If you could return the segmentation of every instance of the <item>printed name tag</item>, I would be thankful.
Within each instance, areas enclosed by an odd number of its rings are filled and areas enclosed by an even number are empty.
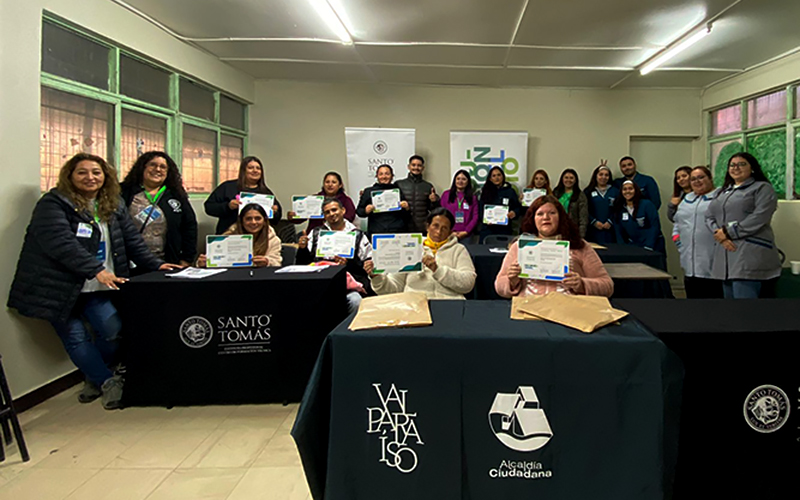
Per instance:
[[[503,198],[502,203],[504,205],[508,205],[509,203],[509,199],[507,198]]]
[[[637,218],[636,220],[637,224],[641,227],[644,227],[645,223],[645,218],[643,217],[641,218]]]
[[[455,215],[455,219],[456,223],[464,223],[465,218],[464,216],[464,212],[462,211],[457,211]]]
[[[76,236],[82,238],[91,238],[93,230],[91,224],[81,222],[78,225]]]
[[[105,241],[101,241],[98,248],[96,255],[96,259],[99,261],[104,262],[106,259],[106,243]]]
[[[628,221],[629,219],[629,214],[627,213],[623,213],[622,216],[622,220],[624,221]]]
[[[462,206],[463,210],[469,210],[469,204],[465,202],[464,202]]]
[[[595,192],[592,192],[592,197],[596,197],[600,195],[599,194],[597,191],[593,191]]]

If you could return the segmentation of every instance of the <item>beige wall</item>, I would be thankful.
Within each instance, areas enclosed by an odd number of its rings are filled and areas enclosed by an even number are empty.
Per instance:
[[[1,0],[0,5],[0,157],[6,158],[0,165],[3,180],[0,184],[0,238],[4,243],[0,248],[0,300],[5,305],[24,234],[34,205],[39,197],[39,133],[41,25],[42,9],[46,9],[89,29],[217,86],[243,99],[252,101],[254,96],[253,79],[203,52],[177,41],[125,10],[106,0]],[[0,351],[13,394],[16,398],[74,369],[51,328],[42,321],[24,318],[11,311],[0,311]]]

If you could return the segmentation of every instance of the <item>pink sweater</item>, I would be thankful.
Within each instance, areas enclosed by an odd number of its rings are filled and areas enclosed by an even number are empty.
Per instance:
[[[614,288],[613,283],[596,252],[587,242],[581,250],[570,249],[571,272],[575,272],[582,277],[585,295],[611,296]],[[509,267],[518,260],[518,243],[514,242],[505,258],[501,269],[495,280],[495,290],[501,296],[507,298],[514,296],[524,296],[532,293],[528,286],[530,280],[521,279],[516,287],[512,288],[508,276]],[[542,295],[557,290],[561,283],[536,280],[537,294]],[[574,293],[568,290],[564,293]]]

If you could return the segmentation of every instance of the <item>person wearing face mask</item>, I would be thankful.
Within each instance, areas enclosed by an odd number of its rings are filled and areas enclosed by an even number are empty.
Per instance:
[[[576,224],[567,214],[563,206],[554,196],[546,195],[535,200],[526,214],[521,227],[522,233],[534,235],[544,240],[564,240],[570,242],[570,268],[562,282],[555,282],[520,278],[521,268],[518,261],[519,247],[518,242],[513,243],[505,257],[500,271],[495,279],[495,288],[498,295],[507,298],[530,295],[544,295],[551,292],[562,291],[567,294],[582,295],[593,295],[610,297],[614,289],[613,282],[604,267],[598,255],[585,240],[581,238]]]
[[[455,224],[453,227],[453,232],[457,237],[461,241],[467,240],[473,232],[478,224],[479,214],[479,206],[478,201],[473,189],[472,182],[469,172],[463,169],[457,171],[453,178],[451,187],[443,193],[440,204],[454,215]]]
[[[235,223],[222,234],[227,235],[253,235],[253,267],[280,267],[282,263],[281,249],[282,245],[281,241],[270,224],[266,212],[262,206],[258,204],[252,203],[245,206],[240,213]],[[196,267],[207,267],[207,257],[204,253],[197,258]]]
[[[684,272],[684,285],[687,298],[722,298],[722,287],[720,281],[712,279],[711,269],[715,244],[713,234],[706,225],[706,215],[709,205],[719,190],[714,189],[711,171],[706,166],[698,166],[690,171],[690,181],[692,192],[686,194],[676,209],[672,237],[679,253],[681,265]]]
[[[470,292],[475,284],[476,274],[472,260],[468,252],[452,231],[455,221],[453,214],[443,207],[435,208],[429,215],[426,222],[427,228],[427,236],[424,242],[423,271],[408,273],[373,274],[374,264],[372,260],[365,262],[364,267],[370,277],[374,291],[380,295],[405,292],[421,292],[426,294],[429,299],[452,299],[465,300],[464,295]]]
[[[275,196],[273,192],[265,183],[263,167],[261,160],[254,156],[249,156],[242,159],[240,165],[238,178],[221,183],[209,196],[204,205],[206,214],[219,219],[216,228],[216,234],[221,234],[237,221],[240,206],[239,193],[244,192],[263,194]],[[273,211],[272,224],[277,224],[282,218],[282,208],[276,196],[274,200]]]
[[[313,262],[328,261],[335,262],[339,265],[344,265],[351,278],[361,286],[351,283],[349,278],[347,299],[349,313],[357,312],[363,296],[369,295],[372,291],[369,278],[364,268],[364,263],[372,259],[372,246],[367,236],[349,221],[345,217],[345,208],[338,198],[326,198],[322,204],[323,213],[325,218],[323,224],[310,231],[304,231],[299,239],[295,263],[299,265],[306,265]],[[319,238],[321,231],[335,231],[356,232],[353,257],[348,259],[340,256],[329,256],[317,257],[317,250]]]
[[[378,167],[376,174],[377,183],[363,190],[356,212],[357,216],[368,219],[368,228],[367,233],[370,238],[374,234],[391,234],[408,232],[410,223],[409,206],[401,189],[400,192],[400,210],[376,213],[372,200],[372,192],[377,191],[395,189],[399,189],[396,183],[393,183],[394,174],[391,166],[385,164]]]
[[[665,241],[661,229],[658,213],[653,203],[643,197],[638,185],[629,179],[622,182],[621,194],[614,203],[614,226],[618,243],[630,244],[665,254]]]
[[[616,236],[613,226],[613,205],[615,200],[620,194],[618,189],[612,185],[613,179],[612,172],[603,160],[600,165],[593,172],[591,181],[584,191],[588,201],[588,210],[589,222],[586,240],[600,244],[616,243]]]
[[[624,176],[614,181],[614,186],[621,191],[622,183],[626,180],[633,181],[639,188],[643,198],[650,201],[658,212],[661,205],[661,199],[658,186],[654,178],[637,172],[637,168],[635,160],[629,156],[624,156],[619,163],[621,172]]]
[[[483,224],[480,233],[481,244],[488,235],[511,235],[513,232],[511,224],[514,218],[522,212],[522,206],[519,200],[519,196],[512,186],[506,180],[505,173],[501,167],[495,166],[490,171],[487,179],[481,191],[479,200],[480,208],[480,212],[479,217],[482,222],[485,208],[488,205],[504,205],[509,208],[507,225]]]
[[[677,168],[674,174],[673,189],[673,194],[668,204],[668,210],[667,215],[669,220],[674,223],[675,221],[675,214],[679,204],[687,194],[691,193],[693,189],[690,182],[690,179],[692,168],[685,166]]]
[[[121,193],[134,224],[153,254],[169,263],[178,264],[184,267],[191,265],[197,254],[197,222],[195,214],[182,183],[180,172],[174,161],[164,152],[152,151],[141,154],[121,184]]]
[[[322,189],[315,195],[338,199],[344,209],[344,219],[352,223],[355,219],[356,215],[356,209],[352,200],[345,192],[343,183],[340,173],[331,171],[326,173],[323,179]],[[310,219],[306,228],[306,233],[309,234],[314,228],[321,227],[324,223],[324,219]],[[303,223],[306,219],[299,219],[292,210],[287,213],[287,219],[296,224]]]
[[[409,158],[409,162],[408,166],[409,174],[407,178],[399,180],[396,183],[403,194],[409,205],[410,219],[409,231],[424,233],[426,225],[426,219],[431,210],[440,205],[440,199],[433,185],[429,182],[424,180],[422,176],[425,169],[425,165],[424,158],[419,155],[414,155]]]
[[[716,240],[712,266],[712,278],[723,281],[724,298],[758,298],[765,282],[780,276],[781,264],[770,221],[777,208],[777,197],[771,184],[764,174],[758,160],[749,153],[738,153],[730,158],[724,182],[717,195],[709,205],[706,216],[706,222]]]
[[[152,254],[131,220],[121,198],[115,170],[103,159],[92,154],[79,153],[66,162],[60,171],[57,186],[43,195],[37,203],[27,230],[7,304],[25,316],[47,320],[54,328],[72,361],[86,377],[86,382],[78,397],[80,403],[88,403],[102,396],[103,408],[114,409],[121,407],[123,379],[114,373],[121,321],[112,300],[113,291],[126,282],[129,274],[129,260],[146,271],[178,269],[177,265],[167,263]],[[92,326],[93,335],[86,327],[86,321]]]
[[[558,184],[553,192],[554,195],[564,207],[571,219],[578,225],[581,238],[585,238],[589,220],[588,213],[588,202],[586,196],[580,189],[578,174],[574,169],[568,168],[563,171]]]

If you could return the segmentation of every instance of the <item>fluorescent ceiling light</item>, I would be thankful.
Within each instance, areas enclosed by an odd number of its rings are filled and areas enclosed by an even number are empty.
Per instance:
[[[352,44],[353,41],[346,27],[336,12],[331,6],[327,0],[310,0],[311,4],[323,20],[342,42],[344,44]]]
[[[706,36],[711,32],[711,25],[709,25],[692,35],[655,58],[640,69],[640,75],[646,75],[662,65]]]

